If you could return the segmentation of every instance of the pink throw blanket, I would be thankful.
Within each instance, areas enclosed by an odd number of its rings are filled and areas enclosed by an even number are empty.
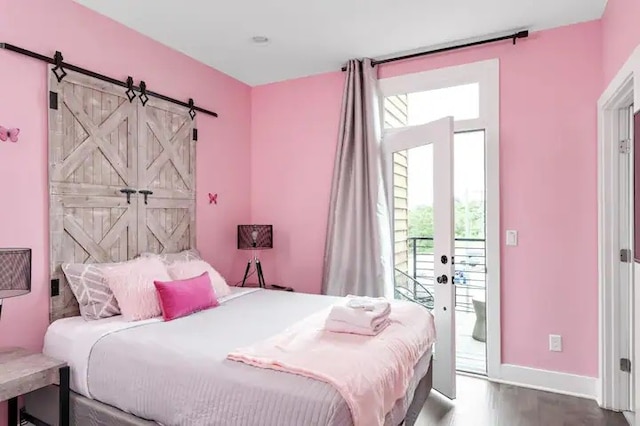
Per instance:
[[[324,325],[330,310],[324,310],[305,319],[277,335],[249,347],[238,349],[228,354],[228,359],[245,363],[256,367],[276,370],[300,375],[329,383],[338,390],[349,406],[355,426],[368,426],[383,425],[387,414],[398,399],[404,397],[417,362],[435,341],[435,329],[433,317],[425,308],[411,302],[393,301],[391,310],[389,326],[376,337],[325,331]]]

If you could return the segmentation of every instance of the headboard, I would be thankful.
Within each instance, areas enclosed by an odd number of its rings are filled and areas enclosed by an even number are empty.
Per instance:
[[[69,71],[60,83],[50,72],[49,154],[50,226],[51,322],[60,318],[79,315],[79,307],[60,267],[62,263],[110,263],[132,259],[142,252],[167,253],[195,247],[195,159],[196,151],[194,137],[195,122],[189,115],[189,110],[151,97],[144,107],[137,97],[130,102],[124,88]]]

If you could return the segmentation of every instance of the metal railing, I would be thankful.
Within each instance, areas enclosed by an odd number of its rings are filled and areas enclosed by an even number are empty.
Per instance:
[[[407,274],[396,268],[395,271],[395,287],[394,291],[397,299],[403,299],[415,302],[425,306],[428,310],[433,310],[434,306],[434,298],[433,293],[418,281]]]
[[[476,238],[456,238],[454,260],[455,267],[454,282],[456,286],[456,310],[473,313],[472,299],[477,298],[483,298],[486,286],[486,240]],[[396,270],[395,294],[399,297],[415,301],[431,308],[433,304],[433,294],[435,294],[433,237],[408,237],[409,250],[408,271]]]

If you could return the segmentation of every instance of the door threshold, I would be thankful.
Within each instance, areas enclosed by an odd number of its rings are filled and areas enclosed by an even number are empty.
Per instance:
[[[626,420],[629,424],[630,426],[634,426],[635,424],[635,413],[633,412],[627,411],[623,411],[623,414]]]
[[[456,371],[456,375],[457,375],[474,378],[487,380],[488,376],[486,374],[476,373],[464,371]]]

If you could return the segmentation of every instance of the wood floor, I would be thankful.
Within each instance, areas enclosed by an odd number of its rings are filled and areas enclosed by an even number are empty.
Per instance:
[[[615,413],[600,409],[594,401],[506,385],[492,383],[485,380],[464,376],[458,376],[457,387],[457,399],[452,402],[436,392],[432,392],[415,426],[619,426],[629,426],[621,413]]]

